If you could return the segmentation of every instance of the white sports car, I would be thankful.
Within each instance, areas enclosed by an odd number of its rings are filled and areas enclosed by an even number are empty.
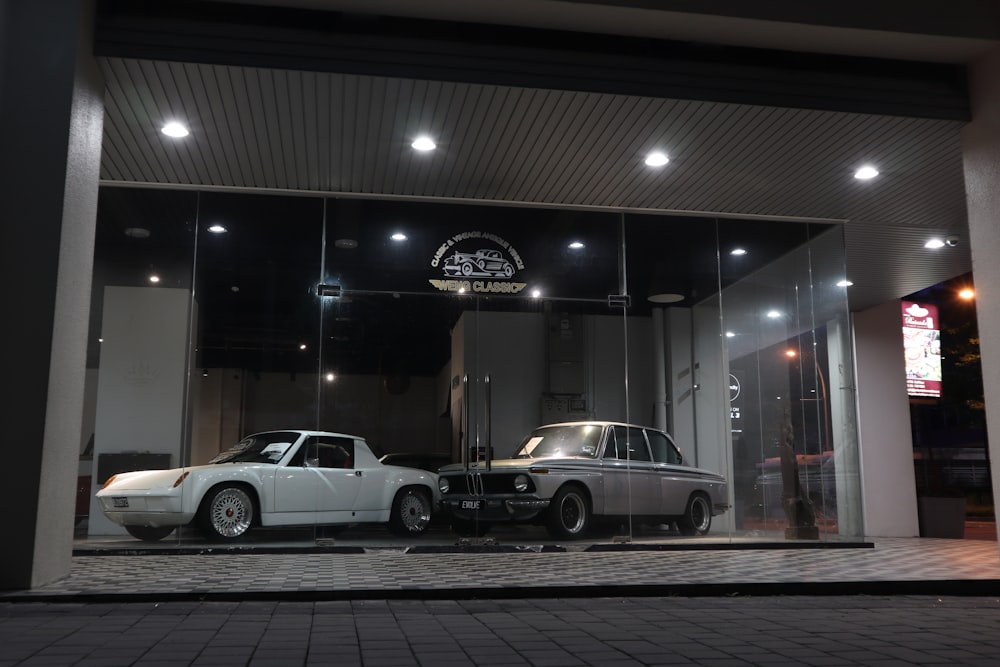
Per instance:
[[[428,527],[437,497],[437,475],[427,471],[382,464],[361,437],[319,431],[287,430],[252,434],[205,465],[166,470],[150,470],[120,473],[109,478],[96,495],[105,515],[140,540],[153,541],[166,537],[177,527],[193,523],[209,537],[226,540],[239,538],[254,526],[266,527],[384,523],[397,535],[420,536]]]

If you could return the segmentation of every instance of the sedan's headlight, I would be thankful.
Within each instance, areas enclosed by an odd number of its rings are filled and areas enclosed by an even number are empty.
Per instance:
[[[450,487],[448,479],[444,477],[440,477],[438,483],[439,491],[443,494],[447,493]]]
[[[523,474],[518,474],[514,479],[514,487],[517,492],[525,492],[529,487],[529,480],[527,476]]]

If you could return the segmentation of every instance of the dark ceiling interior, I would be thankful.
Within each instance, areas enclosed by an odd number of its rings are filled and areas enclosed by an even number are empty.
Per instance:
[[[455,300],[431,298],[430,259],[441,241],[465,230],[497,233],[524,255],[524,280],[551,283],[564,307],[605,309],[607,294],[619,291],[618,223],[625,218],[627,287],[638,312],[655,277],[692,304],[718,288],[716,238],[755,246],[733,271],[722,262],[724,285],[831,225],[844,229],[850,309],[864,309],[971,271],[968,243],[930,253],[922,245],[931,236],[967,237],[960,132],[968,113],[961,65],[824,54],[797,54],[616,34],[613,20],[601,35],[532,26],[530,12],[516,28],[337,10],[350,3],[253,3],[283,6],[248,8],[233,4],[102,2],[97,34],[97,60],[107,82],[96,284],[142,284],[150,270],[173,269],[163,285],[197,289],[203,352],[244,350],[245,367],[295,367],[288,354],[321,319],[313,290],[321,275],[356,291],[345,314],[326,313],[325,336],[374,340],[400,328],[417,339],[423,318],[437,322],[426,335],[441,341],[440,323],[455,321]],[[589,265],[560,245],[569,231],[594,233]],[[359,247],[349,253],[330,246],[343,225],[358,235]],[[389,227],[409,222],[407,253],[384,239]],[[192,133],[180,141],[165,137],[158,129],[168,120],[184,121]],[[409,144],[419,132],[435,137],[438,150],[417,156]],[[666,167],[651,171],[641,160],[653,148],[671,155]],[[852,171],[865,162],[877,164],[881,175],[870,183],[855,180]],[[384,363],[369,352],[341,352],[360,367]],[[231,229],[224,237],[211,237],[202,231],[217,218]],[[149,228],[146,240],[125,235],[125,228]],[[436,354],[409,355],[433,367]],[[510,307],[493,294],[490,308]],[[322,252],[325,207],[327,253]]]

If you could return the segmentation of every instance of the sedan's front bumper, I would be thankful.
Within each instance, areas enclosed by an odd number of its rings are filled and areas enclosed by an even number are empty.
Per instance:
[[[441,508],[450,515],[462,520],[475,520],[494,522],[513,522],[530,521],[548,508],[551,500],[530,496],[477,496],[453,495],[444,497],[441,502]]]

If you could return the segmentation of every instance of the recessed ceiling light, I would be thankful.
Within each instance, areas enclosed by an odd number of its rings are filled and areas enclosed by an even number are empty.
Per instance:
[[[645,159],[645,165],[653,167],[657,167],[665,165],[669,162],[669,158],[664,152],[655,152],[649,153]]]
[[[850,280],[844,279],[845,280],[838,281],[836,284],[837,287],[848,287],[853,286],[854,283]]]
[[[410,145],[416,150],[424,152],[434,150],[436,146],[435,142],[428,137],[424,136],[418,138]]]
[[[574,242],[569,243],[568,247],[575,250],[584,248],[585,246],[582,242],[576,241],[572,241]]]
[[[395,241],[400,242],[407,240],[407,236],[400,232],[392,234],[390,238]]]
[[[927,241],[924,245],[925,248],[932,249],[936,249],[944,247],[947,244],[942,239],[934,238]]]
[[[860,180],[869,180],[874,178],[879,175],[879,171],[870,165],[866,165],[861,167],[855,172],[854,177]]]
[[[541,295],[541,291],[538,289],[534,289],[532,292],[532,297],[535,298],[539,298]]]
[[[150,275],[148,279],[150,283],[156,284],[160,282],[161,278],[157,275],[153,274],[154,275]]]
[[[185,126],[178,122],[169,122],[162,127],[161,132],[166,135],[173,138],[182,138],[188,136],[189,131]]]
[[[208,227],[208,231],[214,234],[220,234],[225,233],[229,230],[223,225],[219,224],[214,224]]]
[[[326,381],[329,382],[333,382],[335,379],[335,374],[333,373],[327,373],[325,376]]]
[[[779,311],[775,310],[771,310],[767,312],[766,316],[771,319],[776,319],[780,317],[781,317],[781,313]]]
[[[343,249],[354,249],[358,247],[358,241],[354,239],[347,238],[335,239],[334,245],[338,248]]]
[[[726,337],[729,338],[735,337],[736,334],[735,333],[731,331],[728,331],[724,333]]]
[[[735,256],[742,256],[747,254],[749,252],[744,248],[738,247],[732,249],[729,254]]]
[[[138,227],[129,227],[124,230],[124,235],[134,238],[148,238],[151,233],[149,229]]]
[[[684,298],[683,294],[669,293],[659,293],[650,295],[646,298],[649,302],[662,304],[669,303],[675,303],[683,300]]]

